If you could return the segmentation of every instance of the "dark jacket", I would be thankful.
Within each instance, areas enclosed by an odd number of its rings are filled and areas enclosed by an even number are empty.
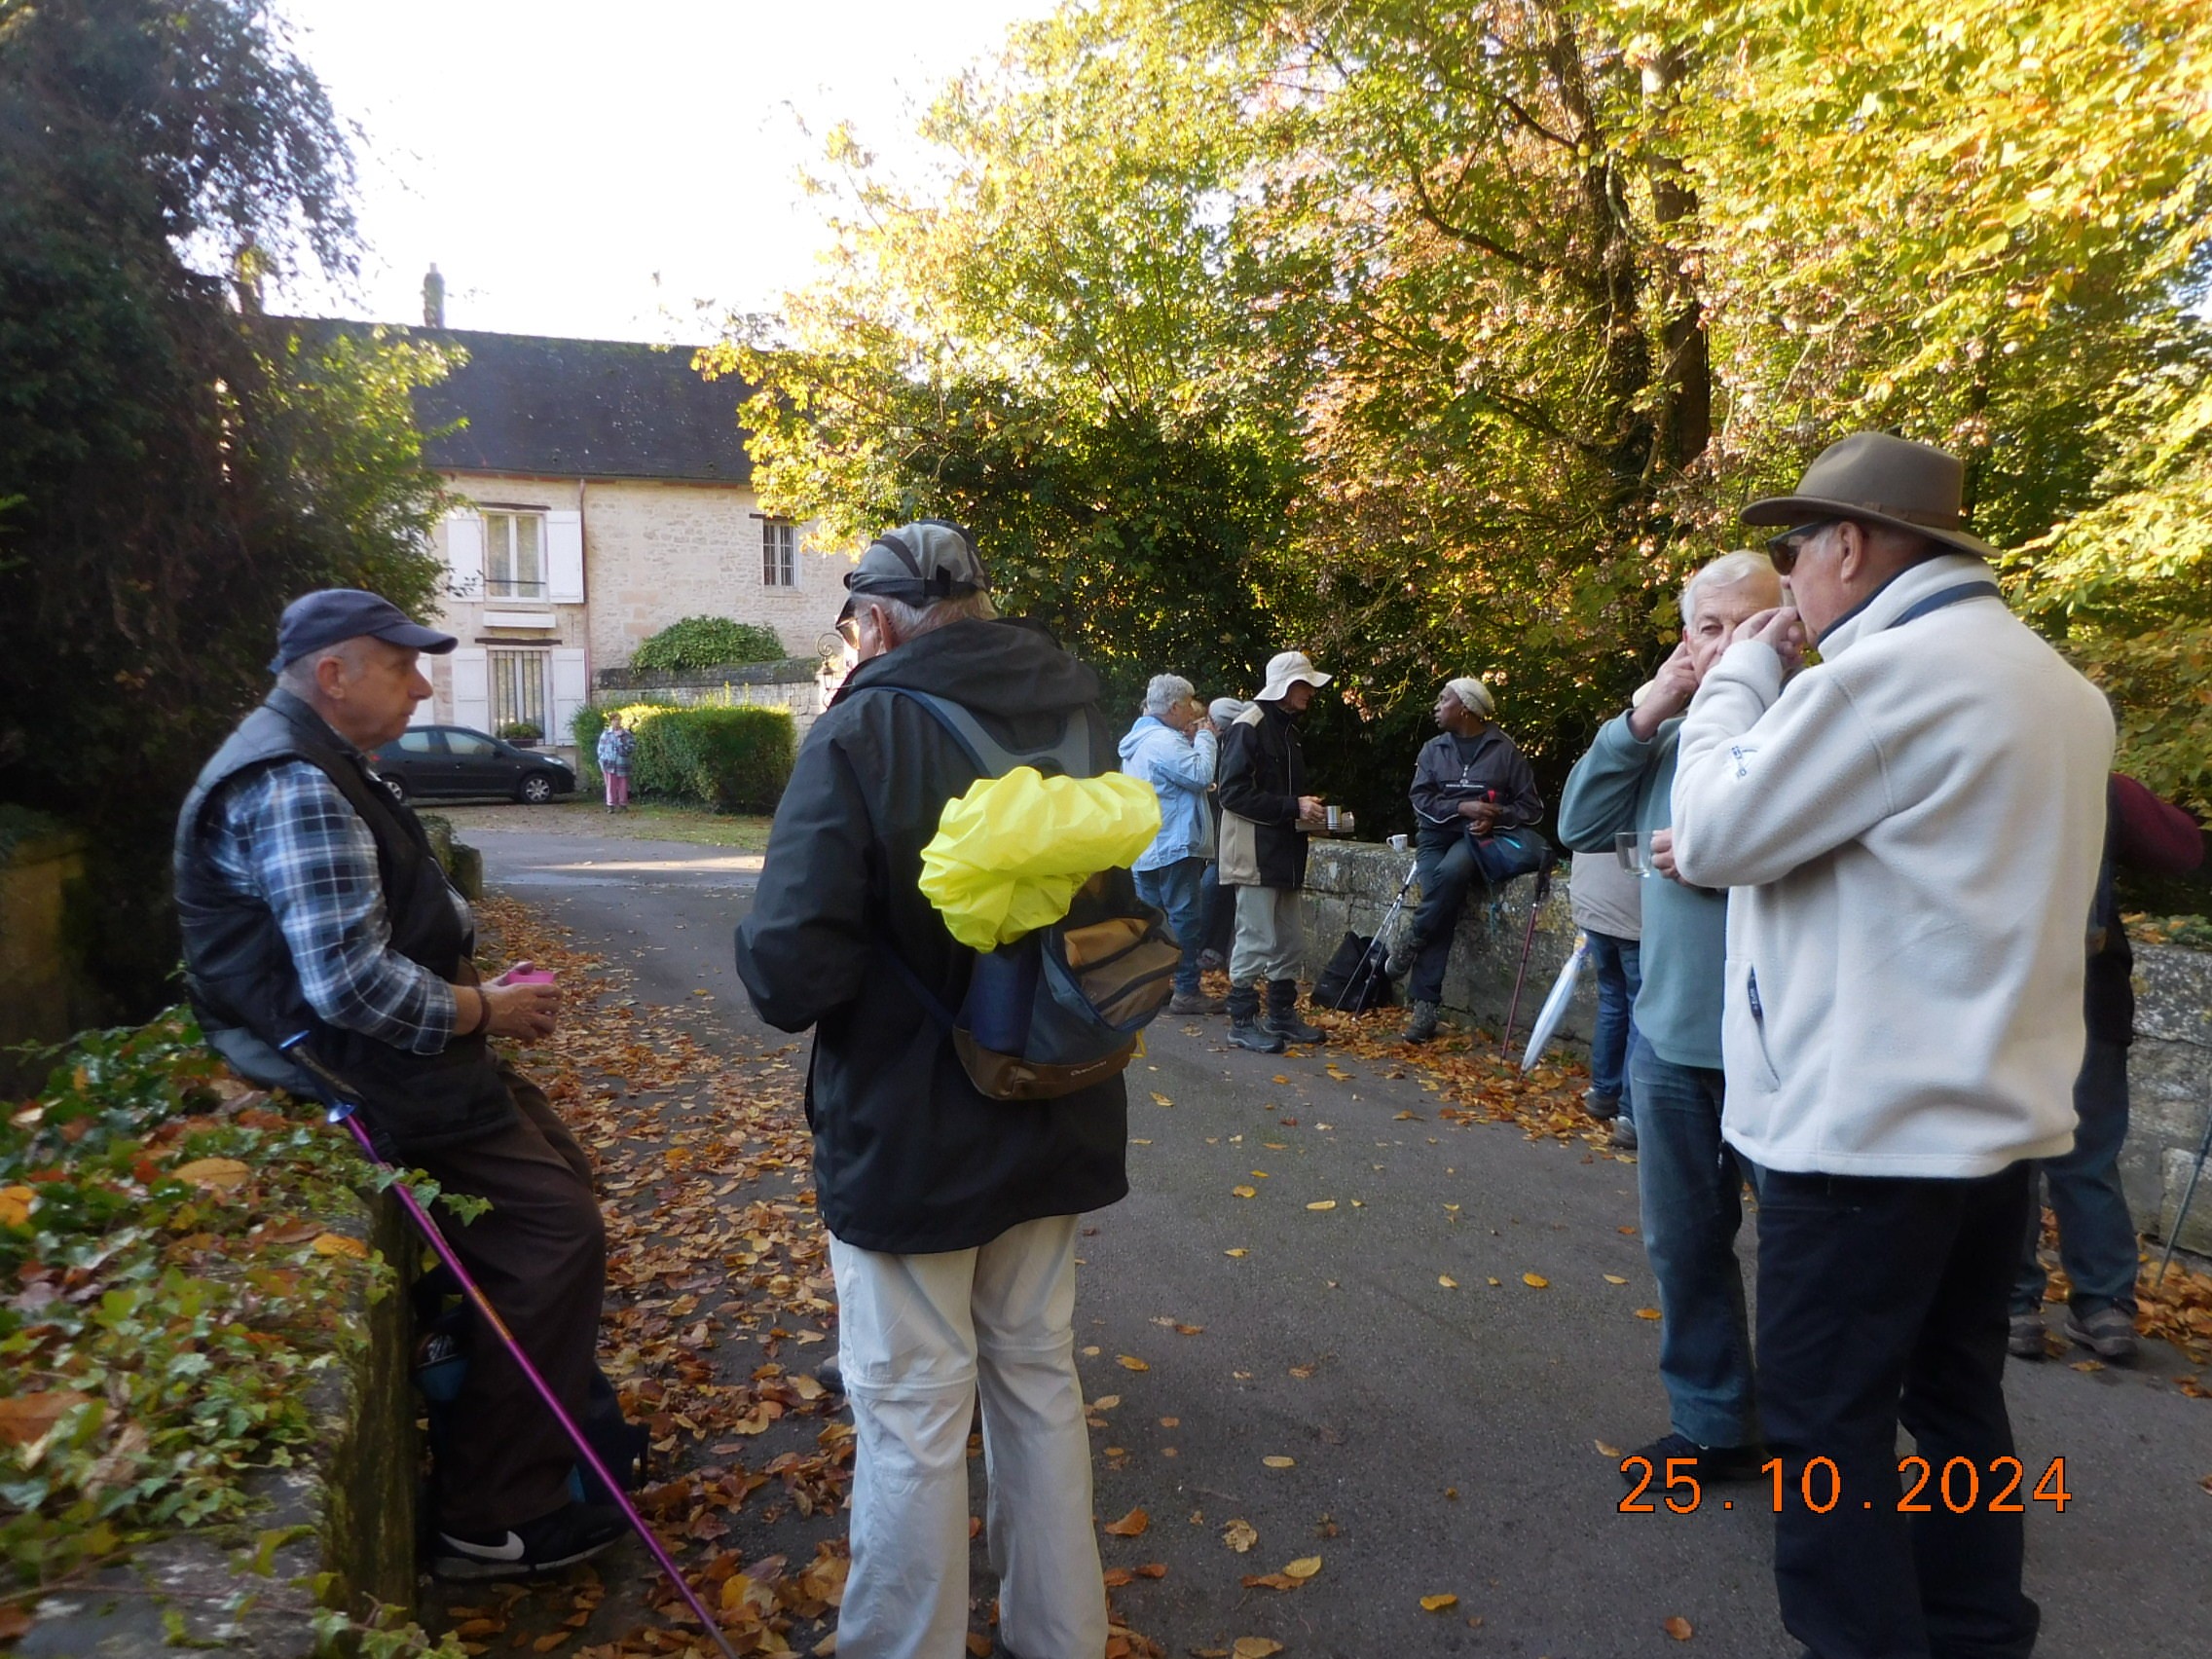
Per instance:
[[[1218,798],[1221,809],[1219,878],[1224,885],[1298,890],[1304,886],[1309,835],[1296,828],[1300,798],[1309,793],[1296,720],[1279,701],[1257,702],[1223,734],[1219,761]]]
[[[1530,765],[1509,737],[1494,723],[1489,723],[1473,741],[1472,756],[1463,759],[1459,752],[1460,738],[1443,731],[1424,745],[1419,754],[1410,797],[1419,826],[1465,824],[1457,813],[1457,804],[1468,799],[1494,798],[1500,807],[1497,829],[1536,825],[1541,819],[1544,807]]]
[[[307,1002],[286,940],[264,903],[229,891],[204,856],[206,808],[224,783],[254,769],[289,759],[306,760],[325,773],[374,834],[392,949],[448,981],[463,978],[473,943],[417,817],[371,777],[361,759],[300,699],[278,688],[246,719],[203,769],[180,812],[172,857],[189,995],[210,1043],[242,1074],[266,1085],[307,1089],[307,1081],[276,1051],[286,1039],[305,1029],[316,1058],[361,1094],[378,1150],[391,1158],[476,1138],[510,1124],[516,1109],[484,1035],[457,1038],[440,1052],[424,1056],[322,1021]]]
[[[893,950],[948,1009],[961,1004],[974,954],[955,942],[918,887],[921,850],[934,835],[944,805],[977,780],[976,767],[925,707],[887,688],[923,690],[962,704],[1011,750],[1039,750],[1059,738],[1071,710],[1087,711],[1096,770],[1112,769],[1113,735],[1097,707],[1097,679],[1038,631],[1006,622],[957,621],[859,666],[806,738],[776,814],[758,891],[737,937],[737,967],[762,1018],[783,1030],[816,1029],[807,1091],[819,1208],[832,1235],[857,1247],[894,1254],[976,1248],[1023,1221],[1097,1208],[1125,1197],[1125,1090],[1121,1077],[1057,1100],[1009,1103],[981,1096],[958,1061],[948,1036],[886,959]]]
[[[2132,981],[2133,953],[2121,918],[2114,880],[2115,866],[2160,875],[2182,875],[2197,867],[2203,857],[2203,832],[2189,813],[2158,798],[2133,778],[2114,772],[2109,779],[2105,850],[2090,921],[2089,951],[2084,979],[2085,1018],[2090,1039],[2124,1046],[2132,1044],[2135,997]]]

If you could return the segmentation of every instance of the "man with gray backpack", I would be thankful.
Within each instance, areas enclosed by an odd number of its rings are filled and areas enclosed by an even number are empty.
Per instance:
[[[806,1096],[820,1210],[829,1229],[840,1317],[840,1366],[859,1433],[851,1509],[852,1565],[837,1634],[843,1659],[951,1659],[963,1651],[969,1608],[967,1439],[979,1387],[989,1496],[986,1539],[1000,1581],[1000,1644],[1026,1659],[1071,1659],[1103,1651],[1109,1632],[1091,1512],[1090,1450],[1073,1351],[1077,1218],[1125,1196],[1125,1039],[1169,994],[1174,946],[1150,937],[1125,870],[1109,870],[1078,895],[1077,911],[1027,949],[973,950],[957,942],[922,889],[924,854],[950,803],[1010,759],[1079,778],[1110,770],[1115,756],[1094,675],[1034,628],[995,618],[986,571],[965,531],[925,520],[877,538],[846,578],[850,595],[839,626],[861,660],[804,743],[778,810],[754,905],[737,936],[737,966],[762,1017],[783,1030],[816,1030]],[[1161,959],[1107,1030],[1104,1057],[989,1052],[1023,1037],[986,1039],[982,965],[1029,971],[1040,1027],[1073,1015],[1079,923],[1120,894],[1130,916],[1106,915]]]

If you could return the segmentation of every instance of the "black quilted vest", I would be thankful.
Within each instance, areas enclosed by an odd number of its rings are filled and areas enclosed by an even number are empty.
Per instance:
[[[324,772],[373,832],[393,949],[444,979],[457,978],[473,941],[414,811],[395,801],[305,702],[278,688],[243,721],[201,773],[180,813],[174,846],[175,888],[184,944],[188,993],[210,1044],[241,1073],[259,1083],[309,1094],[313,1088],[279,1049],[289,1037],[306,1030],[315,1058],[353,1088],[368,1107],[364,1117],[382,1153],[403,1159],[412,1151],[474,1138],[508,1124],[515,1109],[483,1035],[456,1039],[440,1053],[423,1055],[322,1021],[307,1001],[287,944],[272,912],[257,899],[238,895],[226,887],[205,855],[207,803],[224,783],[253,769],[285,760],[305,760]]]

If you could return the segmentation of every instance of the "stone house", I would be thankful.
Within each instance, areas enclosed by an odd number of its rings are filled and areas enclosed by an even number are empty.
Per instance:
[[[706,382],[691,367],[692,349],[425,327],[422,335],[465,350],[468,360],[443,383],[417,393],[426,457],[463,499],[434,533],[449,576],[438,625],[462,642],[451,655],[425,659],[436,694],[416,719],[493,731],[522,721],[538,726],[551,746],[569,743],[569,721],[604,670],[624,668],[641,641],[685,615],[708,614],[772,627],[792,657],[814,657],[832,646],[847,559],[803,548],[807,527],[761,511],[735,411],[748,389],[736,381]]]

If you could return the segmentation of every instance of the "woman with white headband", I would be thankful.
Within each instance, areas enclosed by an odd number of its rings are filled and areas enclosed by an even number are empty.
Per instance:
[[[1487,878],[1478,844],[1499,832],[1537,824],[1544,807],[1529,764],[1510,738],[1493,723],[1496,703],[1489,687],[1477,678],[1461,677],[1447,682],[1433,709],[1440,734],[1421,748],[1410,793],[1417,819],[1418,873],[1422,898],[1407,937],[1391,950],[1386,972],[1394,978],[1411,968],[1410,1015],[1402,1036],[1411,1043],[1432,1039],[1452,942],[1469,889]]]

